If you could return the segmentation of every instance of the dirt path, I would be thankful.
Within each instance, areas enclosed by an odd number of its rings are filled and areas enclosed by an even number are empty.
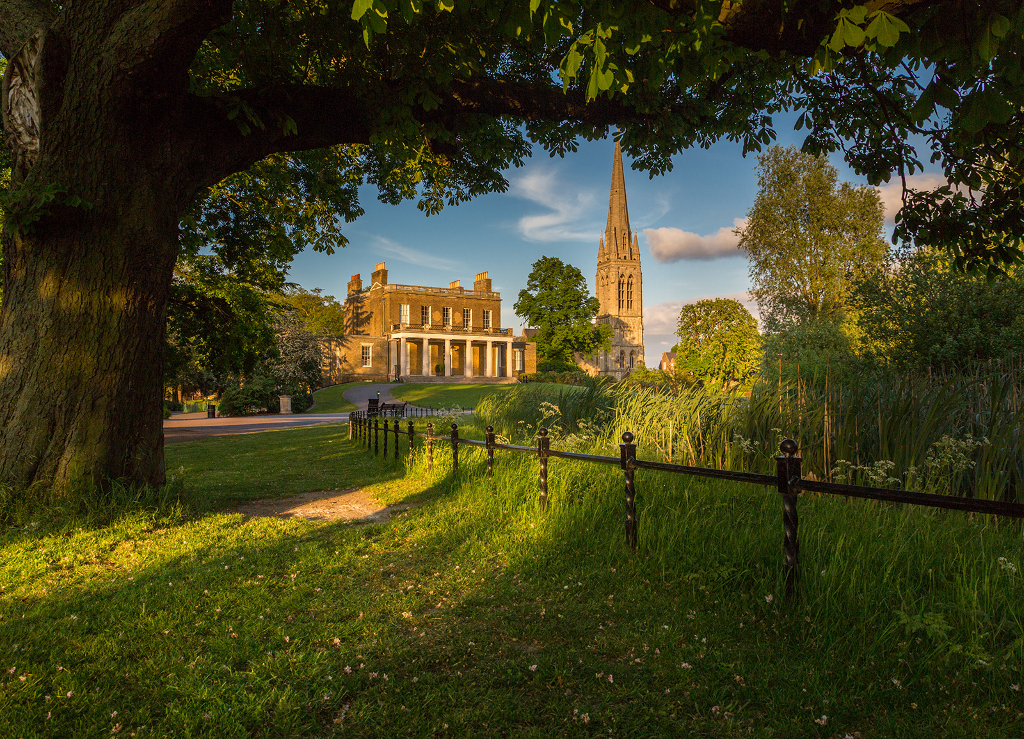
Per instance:
[[[285,518],[296,517],[311,520],[333,521],[342,520],[363,524],[386,522],[395,514],[409,510],[414,505],[401,503],[390,506],[384,506],[371,497],[361,488],[344,491],[311,492],[284,498],[257,500],[237,506],[234,511],[248,516]]]

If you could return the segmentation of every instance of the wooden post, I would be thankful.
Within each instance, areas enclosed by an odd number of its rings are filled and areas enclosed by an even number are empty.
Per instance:
[[[493,478],[493,466],[495,437],[492,424],[486,427],[486,434],[485,438],[487,451],[487,478]]]
[[[777,480],[778,488],[783,500],[784,550],[784,568],[786,575],[786,598],[795,596],[799,572],[799,563],[798,554],[799,550],[798,531],[797,495],[792,486],[792,481],[801,477],[801,458],[795,456],[798,449],[797,443],[791,439],[785,439],[780,445],[780,451],[784,454],[777,456]]]
[[[547,429],[542,427],[537,438],[537,447],[540,466],[539,481],[540,494],[539,495],[539,504],[542,511],[547,510],[548,500],[548,453],[550,442]]]
[[[353,437],[353,427],[355,414],[350,411],[349,417],[348,440],[351,441]]]
[[[452,450],[453,470],[453,474],[458,473],[458,426],[454,422],[451,426],[451,440]]]
[[[427,469],[428,473],[432,471],[433,443],[433,424],[430,422],[427,423]]]
[[[379,419],[375,416],[373,424],[373,452],[376,457],[379,451]]]
[[[627,543],[632,550],[636,550],[638,527],[636,516],[634,479],[636,454],[636,446],[633,442],[635,436],[627,430],[621,437],[623,442],[620,446],[620,464],[624,472],[625,482],[626,512],[626,522],[625,526]]]
[[[388,453],[388,442],[389,426],[389,422],[386,418],[383,422],[383,455],[386,460]]]

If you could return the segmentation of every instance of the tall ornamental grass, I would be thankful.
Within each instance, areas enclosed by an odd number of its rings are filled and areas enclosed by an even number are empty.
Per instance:
[[[602,382],[566,389],[553,398],[528,385],[484,400],[477,406],[477,417],[507,438],[528,443],[542,424],[552,430],[556,439],[598,439],[607,454],[627,429],[636,435],[640,457],[690,465],[771,473],[782,438],[798,440],[805,475],[816,479],[992,499],[1016,500],[1024,478],[1024,450],[1021,435],[1022,378],[1017,366],[999,366],[970,373],[943,375],[880,371],[846,374],[840,381],[829,378],[758,381],[748,394],[709,387],[687,389],[679,393]]]

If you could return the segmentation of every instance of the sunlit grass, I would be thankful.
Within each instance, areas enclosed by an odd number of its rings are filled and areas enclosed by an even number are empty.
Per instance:
[[[344,392],[354,387],[371,383],[361,382],[351,382],[323,388],[313,393],[315,403],[309,412],[316,413],[343,413],[356,410],[357,406],[343,397]]]
[[[549,511],[537,510],[537,459],[498,451],[494,481],[485,480],[483,451],[461,448],[460,473],[452,476],[450,447],[436,442],[433,475],[427,475],[420,441],[413,460],[376,457],[347,440],[347,427],[330,426],[185,442],[168,449],[168,469],[185,469],[184,496],[210,512],[131,507],[103,526],[37,519],[0,531],[0,712],[9,736],[550,736],[1019,737],[1023,730],[1021,528],[960,515],[801,496],[802,577],[799,600],[788,604],[781,596],[781,505],[772,490],[637,472],[640,540],[636,554],[624,545],[621,470],[551,459]],[[418,506],[387,524],[364,527],[289,519],[250,519],[228,512],[237,500],[370,484],[384,502],[406,500]],[[579,442],[579,449],[616,454],[608,441]]]

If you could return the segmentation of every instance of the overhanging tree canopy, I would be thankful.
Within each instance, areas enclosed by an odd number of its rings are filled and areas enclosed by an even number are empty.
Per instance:
[[[417,196],[425,212],[506,186],[500,170],[522,162],[531,138],[555,153],[571,150],[576,136],[602,136],[610,124],[624,125],[623,147],[645,170],[666,172],[672,153],[725,136],[741,139],[749,151],[773,140],[772,113],[800,108],[814,152],[845,147],[848,162],[875,181],[921,168],[906,136],[918,132],[932,143],[948,176],[971,187],[974,197],[914,194],[899,231],[947,243],[964,262],[993,263],[1020,254],[1021,11],[1012,0],[885,0],[851,8],[838,2],[658,0],[641,1],[501,0],[105,0],[0,0],[0,53],[9,60],[0,100],[12,172],[4,240],[4,297],[0,325],[0,480],[23,483],[118,477],[159,484],[163,478],[160,420],[160,345],[181,224],[216,232],[222,217],[238,217],[227,200],[239,189],[266,195],[245,178],[208,195],[209,188],[265,159],[293,198],[306,198],[313,210],[280,206],[304,228],[332,206],[351,216],[359,210],[344,188],[360,179],[377,185],[387,202]],[[325,222],[305,232],[314,248],[341,244],[336,228]],[[337,161],[304,168],[305,152],[329,152]],[[205,197],[209,218],[196,214],[196,203]]]

